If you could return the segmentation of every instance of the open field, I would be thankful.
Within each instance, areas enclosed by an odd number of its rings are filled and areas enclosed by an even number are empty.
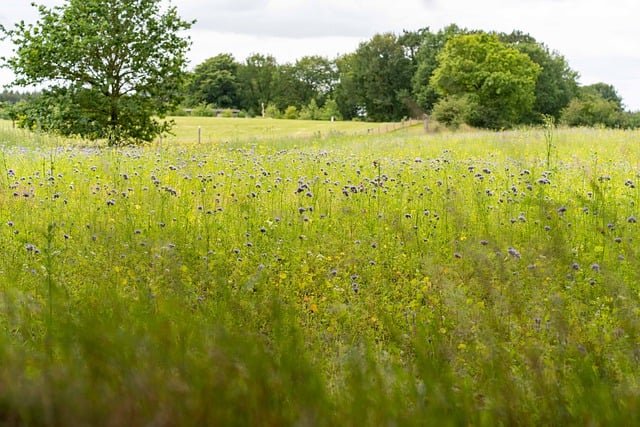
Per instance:
[[[160,143],[141,148],[99,149],[3,129],[0,173],[0,425],[18,425],[626,425],[640,410],[640,211],[640,132],[559,129],[549,142],[542,131],[528,130],[498,133],[349,135],[347,130],[303,139],[260,135],[262,127],[245,138],[233,137],[214,143]]]
[[[198,142],[198,128],[200,128],[200,141],[204,143],[232,141],[230,142],[249,141],[268,141],[286,138],[306,138],[313,137],[320,138],[329,136],[348,135],[348,136],[385,133],[397,130],[409,130],[400,123],[374,123],[347,121],[337,121],[333,122],[304,120],[281,120],[265,118],[230,118],[208,117],[173,117],[176,122],[175,135],[165,138],[169,142]],[[418,123],[416,127],[422,129],[422,124]]]

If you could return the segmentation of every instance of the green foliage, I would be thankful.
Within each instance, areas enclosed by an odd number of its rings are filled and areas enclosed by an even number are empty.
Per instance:
[[[193,24],[179,19],[175,6],[161,10],[160,0],[136,0],[125,2],[114,0],[70,0],[63,5],[50,9],[38,5],[39,19],[33,26],[21,22],[4,33],[15,45],[15,55],[5,63],[17,76],[14,84],[25,86],[36,84],[50,84],[50,88],[43,92],[35,105],[25,110],[25,124],[65,135],[77,135],[91,139],[108,139],[110,145],[146,142],[170,130],[171,124],[158,120],[179,103],[189,40],[179,34]]]
[[[406,57],[403,46],[396,35],[389,33],[375,35],[371,40],[361,43],[355,53],[343,59],[350,62],[348,69],[349,77],[345,83],[344,94],[353,100],[349,102],[363,107],[368,121],[398,121],[410,114],[403,99],[400,95],[404,89],[405,93],[411,89],[412,63],[410,59]]]
[[[337,103],[334,99],[328,98],[325,102],[319,112],[319,120],[343,120]]]
[[[610,102],[620,110],[624,109],[623,108],[623,100],[618,94],[616,90],[612,85],[601,82],[581,87],[579,90],[579,95],[582,99],[587,98],[599,97],[609,102]]]
[[[213,117],[214,115],[214,111],[211,105],[205,104],[207,103],[202,102],[195,106],[191,109],[191,114],[192,116],[201,117]]]
[[[432,115],[437,121],[454,130],[459,128],[463,124],[471,121],[470,116],[473,112],[477,111],[477,107],[474,105],[474,101],[468,96],[451,95],[443,98],[433,107]]]
[[[251,140],[203,145],[184,144],[106,149],[70,146],[56,138],[34,142],[26,132],[1,130],[0,182],[7,191],[1,193],[0,272],[0,424],[10,425],[316,425],[320,426],[523,425],[626,425],[638,414],[640,270],[638,263],[638,132],[602,130],[556,130],[553,139],[557,164],[548,170],[544,130],[480,132],[419,137],[400,135],[265,140],[266,135]],[[267,120],[246,121],[264,127]],[[209,119],[218,124],[237,120]]]
[[[309,103],[311,99],[316,99],[322,106],[327,98],[331,96],[338,79],[336,68],[334,63],[325,57],[317,56],[306,56],[297,60],[294,66],[294,74],[296,78],[303,86],[304,101]]]
[[[535,41],[533,37],[516,32],[509,35],[498,35],[502,40],[509,45],[514,47],[519,51],[528,55],[533,62],[539,65],[541,70],[536,82],[535,93],[535,101],[530,116],[525,119],[532,123],[544,123],[544,116],[552,116],[557,121],[560,117],[561,112],[578,93],[578,73],[570,68],[565,58],[556,52],[550,52],[546,46]]]
[[[561,122],[569,126],[592,126],[617,127],[622,127],[624,117],[617,103],[605,99],[600,96],[589,96],[581,98],[574,98],[562,112]]]
[[[288,106],[285,111],[284,114],[284,119],[290,119],[290,120],[294,119],[298,119],[299,115],[297,108],[294,106]]]
[[[505,45],[495,35],[483,34],[456,35],[448,41],[438,58],[439,64],[431,79],[431,83],[441,95],[472,96],[478,109],[470,116],[474,119],[469,123],[474,126],[498,129],[517,123],[530,112],[535,100],[535,83],[541,68],[526,55]]]
[[[278,108],[275,104],[270,104],[266,106],[265,111],[265,117],[276,119],[282,118],[283,114]]]
[[[245,63],[240,65],[238,71],[238,76],[241,87],[243,103],[242,108],[250,110],[261,112],[264,104],[265,108],[269,103],[273,102],[273,97],[275,90],[274,81],[278,67],[276,59],[272,55],[253,54],[246,59]]]
[[[301,110],[300,114],[300,118],[306,120],[320,120],[320,110],[315,99],[311,99],[310,103]]]
[[[468,30],[463,30],[452,24],[439,31],[436,33],[432,33],[426,30],[422,33],[422,40],[416,55],[417,67],[412,79],[412,90],[417,102],[426,112],[430,112],[439,99],[438,91],[429,83],[433,73],[439,65],[438,56],[443,49],[447,41],[452,37],[459,34],[465,34]]]
[[[240,90],[240,85],[238,81],[238,66],[232,54],[221,54],[206,60],[195,68],[192,74],[188,90],[190,103],[193,105],[201,103],[205,103],[217,106],[221,108],[229,108],[238,106],[240,102],[239,94]]]

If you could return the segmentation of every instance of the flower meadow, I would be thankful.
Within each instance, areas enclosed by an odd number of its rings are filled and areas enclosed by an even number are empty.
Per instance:
[[[12,140],[3,145],[0,164],[0,425],[625,425],[640,409],[640,265],[639,261],[640,133],[597,130],[556,130],[552,145],[541,130],[521,130],[512,132],[342,137],[202,144],[157,144],[146,147],[109,149],[49,140],[27,144]]]

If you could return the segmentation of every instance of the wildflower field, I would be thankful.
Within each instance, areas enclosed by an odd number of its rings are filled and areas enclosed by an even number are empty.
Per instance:
[[[0,169],[0,425],[272,425],[325,426],[344,425],[626,425],[640,410],[640,223],[640,132],[593,130],[524,130],[511,132],[420,135],[390,134],[242,142],[154,144],[144,148],[94,148],[35,135],[27,139],[4,130]]]

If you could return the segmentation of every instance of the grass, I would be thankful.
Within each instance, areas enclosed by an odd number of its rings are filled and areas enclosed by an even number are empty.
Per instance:
[[[169,142],[198,142],[198,132],[200,132],[200,141],[204,143],[223,142],[271,141],[286,138],[321,138],[329,136],[379,134],[401,129],[408,130],[400,123],[374,123],[347,121],[337,121],[333,122],[304,120],[281,120],[264,118],[178,117],[171,118],[176,121],[175,135],[164,138]]]
[[[297,139],[290,136],[259,138],[260,128],[248,136],[215,143],[163,143],[141,148],[100,149],[4,129],[0,171],[0,408],[2,425],[548,425],[625,425],[639,411],[640,300],[638,252],[638,132],[591,130],[557,130],[550,151],[543,130],[522,130],[505,133],[337,135]]]

